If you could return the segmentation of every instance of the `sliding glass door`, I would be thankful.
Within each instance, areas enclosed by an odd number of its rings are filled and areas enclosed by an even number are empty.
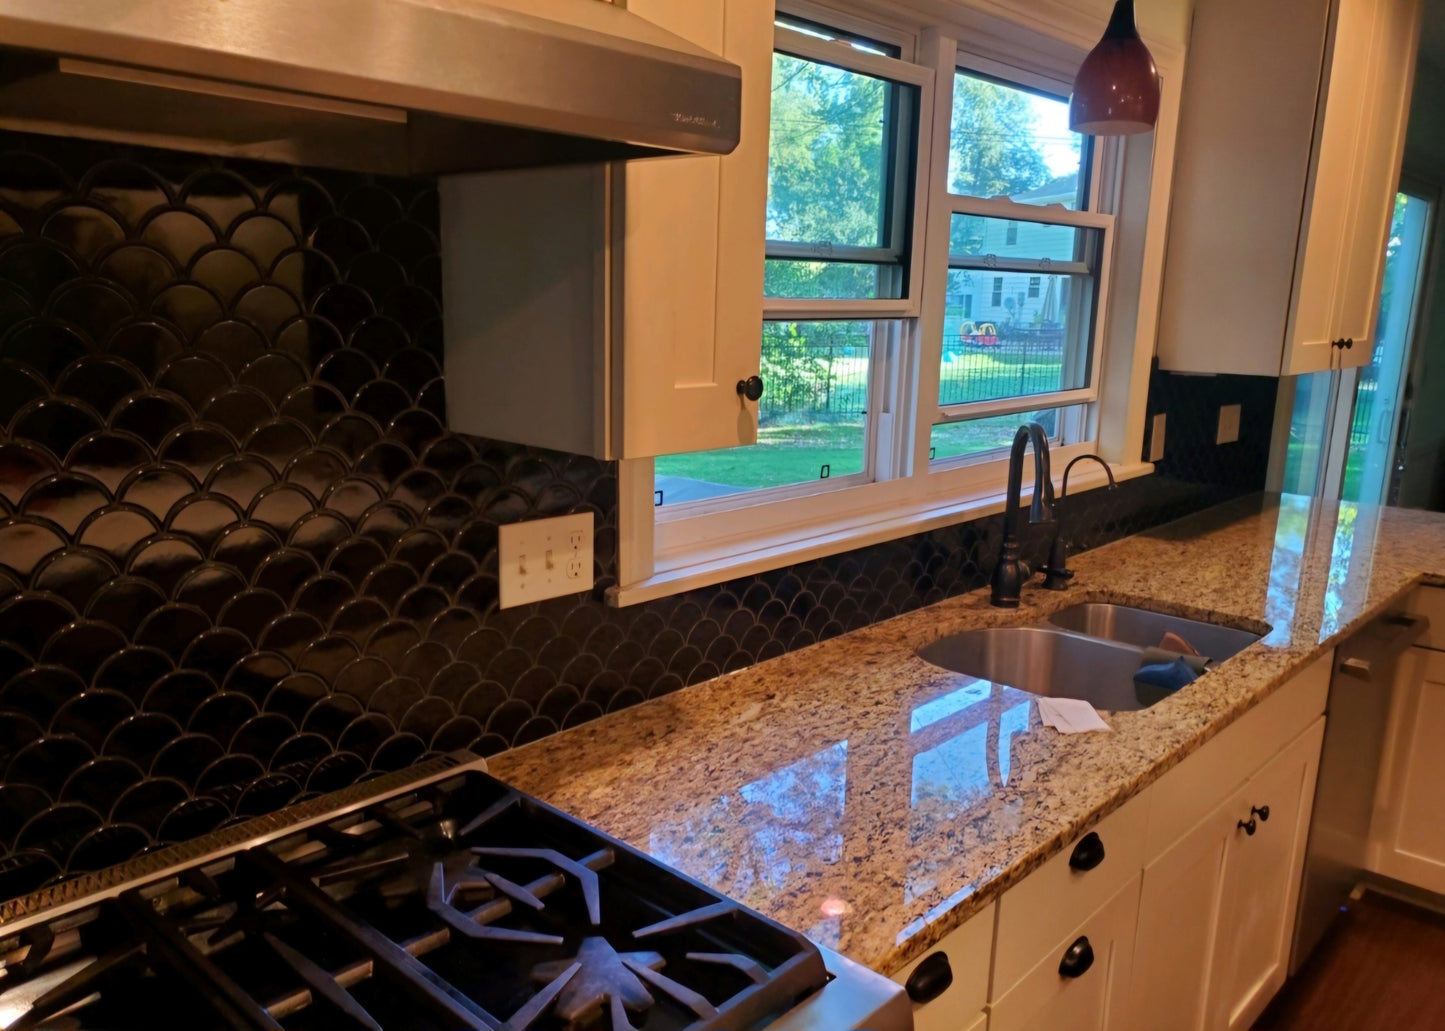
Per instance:
[[[1281,401],[1294,394],[1288,444],[1284,456],[1281,490],[1291,493],[1314,494],[1351,501],[1379,504],[1389,502],[1391,483],[1398,466],[1396,455],[1406,372],[1417,325],[1435,207],[1435,200],[1414,191],[1398,193],[1388,245],[1372,363],[1361,368],[1302,376],[1283,387]]]

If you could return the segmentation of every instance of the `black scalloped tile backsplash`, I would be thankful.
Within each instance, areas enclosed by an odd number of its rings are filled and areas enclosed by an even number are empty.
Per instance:
[[[456,748],[487,754],[981,585],[1001,527],[990,518],[619,611],[597,600],[616,572],[616,468],[596,460],[448,433],[443,409],[437,195],[433,181],[390,180],[0,132],[0,815],[0,898]],[[499,523],[589,509],[595,514],[598,593],[498,611],[495,543]],[[1260,482],[1211,482],[1186,468],[1070,501],[1077,543],[1091,547],[1262,485],[1264,440],[1246,444]],[[1274,380],[1239,386],[1272,413]],[[1185,385],[1169,403],[1187,410],[1193,393]]]

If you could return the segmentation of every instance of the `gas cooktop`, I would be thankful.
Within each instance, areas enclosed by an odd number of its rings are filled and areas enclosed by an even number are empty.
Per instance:
[[[459,768],[428,782],[347,806],[307,805],[313,819],[78,901],[0,932],[0,1025],[10,1031],[154,1028],[221,1029],[354,1029],[426,1031],[511,1028],[517,1031],[700,1031],[764,1027],[830,978],[819,950],[801,936],[717,894],[640,853],[475,769]]]

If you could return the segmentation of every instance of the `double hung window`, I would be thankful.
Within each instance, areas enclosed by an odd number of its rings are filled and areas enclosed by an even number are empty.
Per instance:
[[[761,367],[766,389],[758,404],[758,443],[742,448],[658,457],[653,468],[657,569],[706,553],[718,561],[771,534],[812,532],[862,513],[963,501],[999,490],[1007,448],[1020,422],[1039,421],[1066,455],[1094,448],[1112,243],[1114,194],[1100,196],[1100,181],[1118,182],[1107,149],[1069,130],[1061,81],[959,53],[953,43],[890,31],[804,0],[794,14],[779,13],[774,39]]]

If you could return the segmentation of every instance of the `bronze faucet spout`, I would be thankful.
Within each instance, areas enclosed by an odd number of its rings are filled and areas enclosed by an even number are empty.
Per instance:
[[[1075,573],[1067,568],[1067,545],[1062,517],[1058,522],[1054,539],[1051,546],[1049,562],[1044,568],[1045,578],[1044,587],[1049,590],[1066,591]],[[1076,457],[1066,465],[1062,481],[1059,499],[1061,503],[1067,495],[1069,473],[1075,464],[1086,459],[1098,462],[1106,472],[1111,490],[1116,488],[1117,484],[1112,470],[1106,461],[1095,454],[1084,454]]]
[[[1019,604],[1022,584],[1033,574],[1031,568],[1020,559],[1019,526],[1023,460],[1028,447],[1032,445],[1035,458],[1035,483],[1030,509],[1030,523],[1053,522],[1053,492],[1050,468],[1047,432],[1036,422],[1021,426],[1016,433],[1011,450],[1003,534],[999,557],[991,578],[991,602],[995,607],[1016,608]]]

